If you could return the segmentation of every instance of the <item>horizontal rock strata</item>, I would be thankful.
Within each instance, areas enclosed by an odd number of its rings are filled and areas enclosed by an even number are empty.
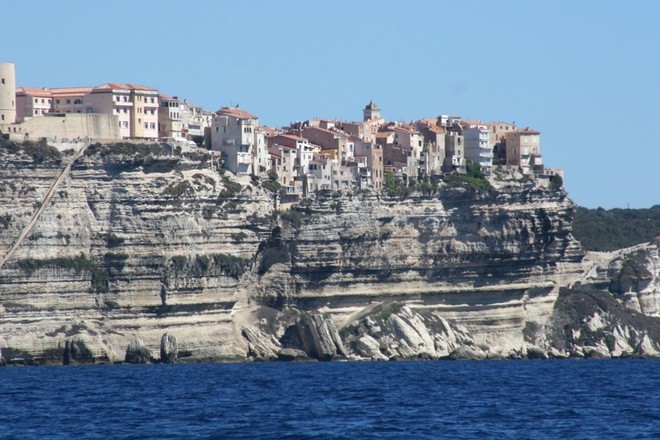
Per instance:
[[[149,362],[248,360],[501,358],[586,356],[653,355],[656,348],[655,332],[641,329],[651,321],[628,321],[593,303],[580,317],[567,314],[564,299],[582,296],[560,293],[562,287],[573,286],[572,293],[606,290],[614,303],[654,320],[658,312],[658,254],[657,243],[611,254],[584,254],[570,233],[574,206],[562,190],[551,190],[502,170],[492,178],[493,190],[479,192],[467,186],[440,183],[436,193],[399,198],[373,192],[319,193],[288,211],[275,211],[274,197],[257,179],[239,178],[220,172],[207,151],[176,156],[156,145],[120,146],[93,145],[76,161],[34,227],[0,271],[0,350],[9,364],[122,362],[135,353],[149,353]],[[68,160],[37,162],[18,153],[0,154],[0,245],[5,253],[28,222]],[[582,318],[588,318],[595,330],[620,335],[615,343],[585,339]]]

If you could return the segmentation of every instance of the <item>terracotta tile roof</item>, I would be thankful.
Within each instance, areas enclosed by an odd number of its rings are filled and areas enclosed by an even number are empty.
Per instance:
[[[46,88],[28,87],[21,87],[16,89],[16,95],[21,94],[42,97],[51,97],[51,93],[50,89]]]
[[[376,139],[377,138],[387,138],[391,136],[392,136],[392,132],[379,132],[375,134]]]
[[[50,89],[53,96],[57,96],[59,97],[66,96],[83,96],[91,91],[93,87],[71,87],[67,88],[54,88]]]
[[[445,134],[446,132],[445,128],[435,125],[431,124],[426,125],[424,127],[430,131],[437,134]]]
[[[303,137],[291,134],[281,134],[277,136],[279,136],[293,140],[298,141],[307,141],[307,139]]]
[[[169,101],[182,102],[177,98],[171,97],[167,95],[163,94],[159,94],[159,99],[162,101]]]
[[[278,131],[272,127],[264,126],[257,127],[268,136],[270,136],[270,137],[278,135]]]
[[[467,127],[479,125],[485,125],[482,121],[478,120],[463,120],[458,123],[463,127]]]
[[[92,91],[96,91],[121,90],[132,90],[153,91],[157,91],[157,89],[137,84],[112,83],[106,83],[96,87],[94,87]]]
[[[256,116],[244,110],[237,107],[223,107],[216,112],[218,115],[235,117],[239,119],[258,119]]]
[[[541,134],[539,131],[531,129],[528,127],[526,127],[526,128],[515,131],[515,133],[523,134],[527,135],[539,135]]]
[[[516,125],[510,122],[501,122],[495,121],[497,122],[491,122],[487,124],[488,126],[503,125],[508,125],[516,127],[514,126]]]
[[[327,129],[319,127],[311,126],[309,127],[305,127],[305,130],[316,130],[327,133],[340,136],[346,137],[347,135],[343,133],[333,130],[332,130]]]

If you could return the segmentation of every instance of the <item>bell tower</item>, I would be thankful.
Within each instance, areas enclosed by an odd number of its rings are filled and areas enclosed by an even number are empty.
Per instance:
[[[370,103],[364,108],[363,113],[364,117],[364,121],[368,121],[374,119],[380,119],[381,117],[381,111],[379,107],[372,101],[370,101]]]

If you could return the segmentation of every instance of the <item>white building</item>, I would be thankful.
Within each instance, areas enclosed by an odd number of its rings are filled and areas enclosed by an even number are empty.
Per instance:
[[[482,172],[486,174],[490,173],[493,163],[493,154],[492,147],[490,143],[490,132],[487,125],[479,121],[462,121],[460,125],[462,129],[462,134],[464,138],[465,159],[479,165]]]
[[[235,107],[224,107],[217,111],[213,119],[211,129],[211,145],[213,150],[220,151],[224,158],[226,168],[233,173],[244,175],[265,173],[269,166],[269,160],[268,151],[263,130],[259,130],[258,117],[242,109]]]

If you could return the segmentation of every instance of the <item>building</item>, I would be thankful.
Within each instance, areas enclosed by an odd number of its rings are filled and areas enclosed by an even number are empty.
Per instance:
[[[158,120],[159,104],[158,93],[156,89],[140,85],[113,83],[108,83],[95,87],[85,96],[91,112],[116,115],[118,119],[118,125],[121,138],[158,139]]]
[[[188,110],[184,108],[182,101],[181,101],[176,97],[170,97],[161,93],[159,96],[160,106],[158,114],[158,138],[172,138],[177,139],[184,138],[183,129],[184,124],[183,123],[184,113]]]
[[[91,92],[92,87],[73,87],[71,88],[52,88],[50,89],[52,101],[52,113],[97,113],[86,100],[87,94]]]
[[[259,130],[258,117],[238,107],[224,107],[217,111],[213,119],[211,129],[211,145],[213,150],[220,151],[225,161],[225,167],[234,174],[244,175],[265,173],[269,166],[268,155],[268,149],[263,130]]]
[[[365,166],[360,168],[359,172],[361,180],[361,187],[370,187],[376,189],[382,189],[384,180],[384,167],[383,146],[375,142],[367,142],[357,138],[355,141],[355,159],[365,158],[366,161]]]
[[[376,119],[381,119],[381,111],[379,107],[372,101],[370,101],[370,103],[366,105],[363,111],[363,119],[364,121],[368,121]]]
[[[34,117],[39,117],[51,112],[52,104],[52,95],[49,89],[45,88],[21,87],[15,90],[16,110],[16,122],[22,122],[30,119]]]
[[[353,141],[349,139],[349,135],[330,129],[321,127],[307,126],[302,129],[302,136],[307,139],[312,143],[321,146],[323,151],[330,152],[335,159],[342,161],[352,160],[354,153],[354,149],[355,145]],[[331,126],[326,124],[326,126]]]
[[[421,171],[426,175],[436,175],[442,172],[446,152],[445,141],[446,129],[433,123],[421,123],[419,129],[424,139],[424,148],[422,152],[422,161],[420,165]]]
[[[448,172],[455,172],[464,173],[466,170],[466,163],[464,149],[464,138],[460,133],[453,131],[447,131],[445,135],[445,158],[443,162],[443,171]]]
[[[480,166],[481,171],[485,174],[489,174],[492,169],[494,153],[489,141],[489,133],[488,126],[480,121],[461,121],[459,124],[461,133],[464,138],[464,145],[465,159]]]
[[[486,124],[489,132],[489,141],[491,146],[495,146],[497,144],[504,143],[506,133],[517,130],[516,129],[515,123],[499,122],[493,122]]]
[[[487,124],[489,132],[489,140],[490,144],[493,149],[493,165],[506,165],[506,147],[505,143],[506,137],[506,133],[517,130],[514,123],[500,122],[492,122]]]
[[[277,179],[282,188],[282,193],[288,196],[302,196],[302,186],[299,180],[296,180],[299,176],[296,165],[296,149],[285,145],[273,144],[268,148],[271,164],[271,168],[277,175]]]
[[[506,133],[506,164],[510,166],[515,166],[520,167],[524,175],[532,172],[543,173],[543,167],[540,146],[540,132],[529,128],[518,130]]]
[[[211,127],[213,117],[213,113],[205,110],[200,106],[191,104],[184,100],[183,105],[185,111],[182,112],[183,117],[182,124],[182,131],[184,135],[195,136],[205,136],[207,129]]]

